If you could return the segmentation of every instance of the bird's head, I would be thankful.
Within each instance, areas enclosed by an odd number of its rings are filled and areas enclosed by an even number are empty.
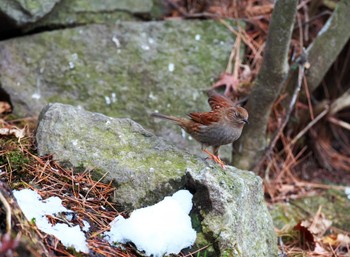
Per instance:
[[[235,122],[236,123],[244,125],[248,123],[248,118],[249,116],[247,110],[245,108],[238,106],[236,106],[233,110],[233,117],[232,117]]]

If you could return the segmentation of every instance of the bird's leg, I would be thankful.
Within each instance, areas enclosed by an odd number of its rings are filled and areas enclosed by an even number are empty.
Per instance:
[[[217,163],[224,169],[225,169],[225,165],[223,161],[218,157],[218,151],[219,147],[215,146],[213,146],[213,150],[214,154],[212,153],[206,149],[203,150],[203,152],[207,153],[212,160]]]

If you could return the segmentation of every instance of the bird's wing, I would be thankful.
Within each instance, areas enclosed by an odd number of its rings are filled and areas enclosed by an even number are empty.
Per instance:
[[[210,106],[213,111],[223,108],[229,108],[235,105],[234,104],[229,98],[228,98],[218,93],[214,90],[210,90],[207,92],[209,99],[208,97],[208,102]]]
[[[193,112],[188,114],[192,121],[205,125],[209,125],[211,124],[219,121],[220,117],[219,113],[215,112],[216,111],[213,111],[209,112]]]

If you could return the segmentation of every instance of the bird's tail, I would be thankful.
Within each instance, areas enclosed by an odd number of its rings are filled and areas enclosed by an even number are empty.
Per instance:
[[[182,119],[177,117],[165,115],[158,113],[152,113],[151,116],[157,118],[163,119],[170,120],[174,122],[179,123],[181,120]]]

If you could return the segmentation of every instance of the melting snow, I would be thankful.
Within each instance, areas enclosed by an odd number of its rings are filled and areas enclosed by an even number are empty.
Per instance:
[[[58,197],[51,197],[45,200],[42,200],[41,196],[36,192],[30,189],[24,189],[19,191],[17,190],[13,190],[13,193],[18,203],[24,214],[29,221],[34,221],[37,227],[42,231],[48,234],[53,235],[61,241],[64,246],[69,247],[74,247],[78,251],[88,253],[89,251],[86,241],[85,234],[83,233],[78,225],[70,227],[66,224],[58,223],[55,225],[51,224],[46,217],[46,215],[54,215],[61,212],[72,212],[64,207],[60,198]],[[85,221],[83,230],[89,229],[89,225]]]
[[[132,241],[140,251],[144,251],[148,255],[152,255],[155,257],[160,257],[166,254],[178,254],[183,248],[190,247],[196,241],[196,232],[192,229],[191,220],[188,214],[192,208],[192,194],[186,190],[180,190],[171,196],[165,197],[163,201],[151,206],[133,211],[128,219],[118,215],[111,223],[111,231],[104,234],[112,245],[114,242],[123,243]]]

